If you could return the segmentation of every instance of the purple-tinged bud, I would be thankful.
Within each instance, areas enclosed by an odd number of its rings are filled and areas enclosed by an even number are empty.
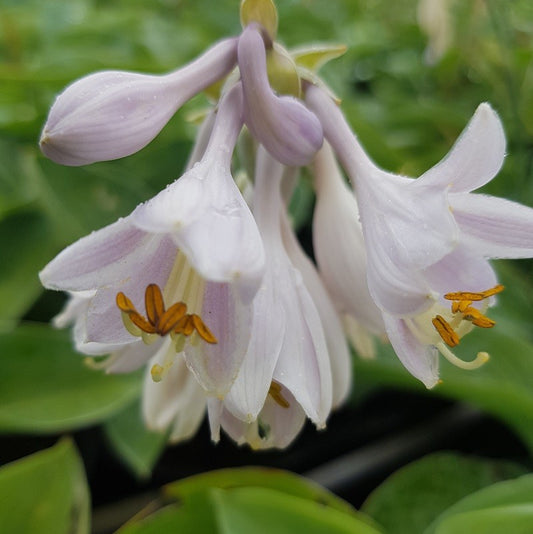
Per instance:
[[[289,166],[301,166],[309,163],[313,156],[321,147],[323,140],[322,128],[318,118],[296,98],[288,96],[277,96],[271,88],[268,79],[265,46],[260,32],[255,25],[250,25],[243,32],[239,40],[238,51],[238,61],[243,85],[245,122],[254,137],[269,151],[272,156],[282,163]]]
[[[237,57],[237,38],[231,38],[218,43],[193,62],[180,69],[165,75],[149,75],[120,71],[102,71],[80,79],[65,89],[57,98],[51,109],[40,140],[41,151],[48,157],[59,164],[76,166],[125,157],[138,151],[152,141],[183,103],[227,74],[235,66]]]

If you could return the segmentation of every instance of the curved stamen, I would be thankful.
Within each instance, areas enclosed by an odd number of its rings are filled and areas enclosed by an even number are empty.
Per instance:
[[[488,361],[490,357],[487,352],[479,352],[474,360],[468,362],[463,360],[459,358],[443,343],[439,343],[437,347],[439,351],[449,362],[458,367],[465,370],[472,370],[477,369],[483,365]]]

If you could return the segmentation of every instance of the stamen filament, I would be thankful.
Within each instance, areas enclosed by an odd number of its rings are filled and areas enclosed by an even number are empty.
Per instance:
[[[488,352],[479,352],[474,360],[468,362],[461,359],[456,356],[445,344],[441,342],[437,346],[439,351],[449,362],[458,367],[465,370],[472,370],[477,369],[486,363],[490,358]]]

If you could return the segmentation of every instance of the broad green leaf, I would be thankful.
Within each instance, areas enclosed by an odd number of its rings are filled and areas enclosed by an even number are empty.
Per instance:
[[[194,476],[171,483],[164,488],[166,495],[180,500],[186,500],[211,488],[229,489],[255,487],[266,488],[316,502],[338,510],[345,513],[354,513],[354,509],[344,501],[320,486],[298,475],[281,470],[270,468],[247,467],[243,468],[222,469]]]
[[[509,532],[513,534],[528,534],[532,532],[533,518],[533,503],[528,504],[513,505],[478,511],[467,512],[451,516],[440,524],[435,531],[435,534],[456,534],[461,532],[475,534],[500,534],[504,532]]]
[[[495,482],[524,474],[526,470],[518,465],[508,462],[482,459],[449,453],[436,453],[410,464],[393,474],[375,490],[371,494],[361,509],[374,519],[388,531],[398,534],[410,534],[414,532],[421,532],[443,511],[467,495]]]
[[[527,524],[524,518],[529,518],[529,528],[533,523],[533,475],[529,474],[515,479],[496,483],[467,496],[443,512],[426,530],[423,534],[451,534],[450,525],[459,525],[464,520],[466,525],[480,525],[476,530],[460,529],[455,532],[467,532],[489,534],[498,532],[498,530],[482,530],[494,520],[495,524],[501,527],[507,519],[510,527],[514,525],[518,527]],[[505,529],[512,534],[529,531],[521,530]]]
[[[0,244],[2,251],[0,258],[0,320],[6,321],[18,319],[32,304],[41,293],[43,289],[38,277],[38,271],[50,258],[55,248],[55,239],[49,222],[45,216],[38,212],[25,210],[16,212],[0,220]]]
[[[149,477],[156,462],[166,446],[167,440],[167,434],[149,431],[146,427],[142,418],[140,400],[129,405],[106,421],[104,428],[106,434],[119,459],[125,463],[137,476],[142,478]]]
[[[118,530],[116,534],[174,534],[178,533],[213,534],[219,534],[220,530],[217,525],[211,492],[207,491],[206,493],[194,497],[181,505],[169,505],[145,517],[142,511],[140,517],[136,517]]]
[[[89,494],[82,463],[72,443],[68,440],[63,440],[52,448],[11,463],[0,469],[0,524],[2,533],[10,534],[89,534],[90,527],[89,523],[90,511]]]
[[[303,532],[311,534],[377,534],[381,531],[370,525],[367,519],[363,520],[352,514],[347,514],[313,501],[270,489],[259,487],[237,488],[230,491],[218,490],[213,490],[213,496],[216,508],[216,515],[221,534],[243,534],[252,532],[256,534],[293,534],[297,532]]]
[[[0,335],[0,357],[2,368],[0,375],[0,432],[59,432],[97,423],[119,411],[140,393],[139,374],[119,375],[107,375],[102,372],[89,369],[84,363],[84,358],[73,350],[69,332],[53,330],[49,326],[31,324],[20,327],[11,333]]]

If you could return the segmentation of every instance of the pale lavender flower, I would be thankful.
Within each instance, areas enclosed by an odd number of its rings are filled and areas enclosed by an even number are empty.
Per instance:
[[[265,46],[261,32],[257,25],[252,24],[245,29],[239,39],[238,52],[238,63],[243,85],[245,122],[255,138],[269,151],[272,156],[285,165],[298,166],[307,164],[322,144],[323,139],[322,128],[316,116],[297,99],[290,96],[277,96],[270,86],[267,73],[266,55]]]
[[[189,99],[229,73],[236,64],[237,54],[237,38],[231,38],[218,43],[193,62],[178,70],[165,75],[149,75],[120,71],[103,71],[86,76],[67,87],[57,98],[51,109],[40,140],[41,149],[46,156],[58,163],[75,166],[124,157],[139,151],[157,135],[179,108]]]
[[[323,427],[332,405],[332,383],[328,349],[321,320],[315,304],[303,281],[301,273],[295,268],[287,254],[282,240],[281,215],[284,208],[279,190],[284,167],[260,148],[258,152],[254,196],[254,214],[264,242],[266,257],[266,268],[262,284],[253,302],[253,317],[252,336],[249,349],[233,387],[224,401],[225,408],[241,421],[250,422],[256,419],[271,387],[274,382],[289,391],[310,419],[319,427]]]
[[[341,174],[329,143],[325,142],[323,147],[317,154],[314,161],[314,182],[316,194],[316,202],[313,220],[313,242],[315,255],[321,277],[333,300],[337,309],[344,319],[347,332],[352,343],[362,357],[373,357],[373,345],[371,335],[383,336],[385,332],[381,313],[370,296],[367,281],[367,260],[362,228],[359,219],[359,211],[354,194],[348,187]]]
[[[533,210],[514,202],[490,196],[470,193],[492,179],[502,166],[505,152],[505,137],[498,117],[488,104],[481,104],[467,127],[446,158],[416,180],[388,173],[380,169],[368,158],[336,105],[320,88],[309,87],[306,101],[322,122],[325,134],[351,179],[359,205],[368,263],[367,279],[371,296],[381,310],[389,339],[406,368],[429,388],[438,382],[438,351],[454,364],[467,368],[477,367],[487,359],[487,353],[480,353],[472,363],[459,360],[450,349],[475,325],[488,327],[494,324],[482,314],[494,301],[493,295],[501,290],[487,258],[517,258],[533,256]],[[478,293],[475,298],[470,299],[460,292]]]
[[[120,360],[125,360],[124,351],[160,336],[175,334],[175,354],[184,351],[186,361],[205,390],[211,394],[221,396],[226,394],[237,374],[247,346],[249,323],[247,308],[261,282],[264,266],[264,249],[254,219],[230,174],[231,154],[241,127],[241,88],[237,84],[222,100],[209,142],[202,159],[152,200],[139,206],[131,215],[80,240],[63,251],[40,272],[41,279],[45,287],[73,292],[92,291],[83,319],[76,320],[79,349],[90,343],[95,348],[113,347]],[[158,324],[167,307],[176,310],[175,318],[184,314],[176,308],[179,302],[185,303],[194,330],[176,331],[177,325]],[[156,350],[141,351],[146,362]],[[146,320],[138,311],[145,300]],[[156,379],[164,369],[152,369]],[[113,364],[122,367],[114,357]]]

